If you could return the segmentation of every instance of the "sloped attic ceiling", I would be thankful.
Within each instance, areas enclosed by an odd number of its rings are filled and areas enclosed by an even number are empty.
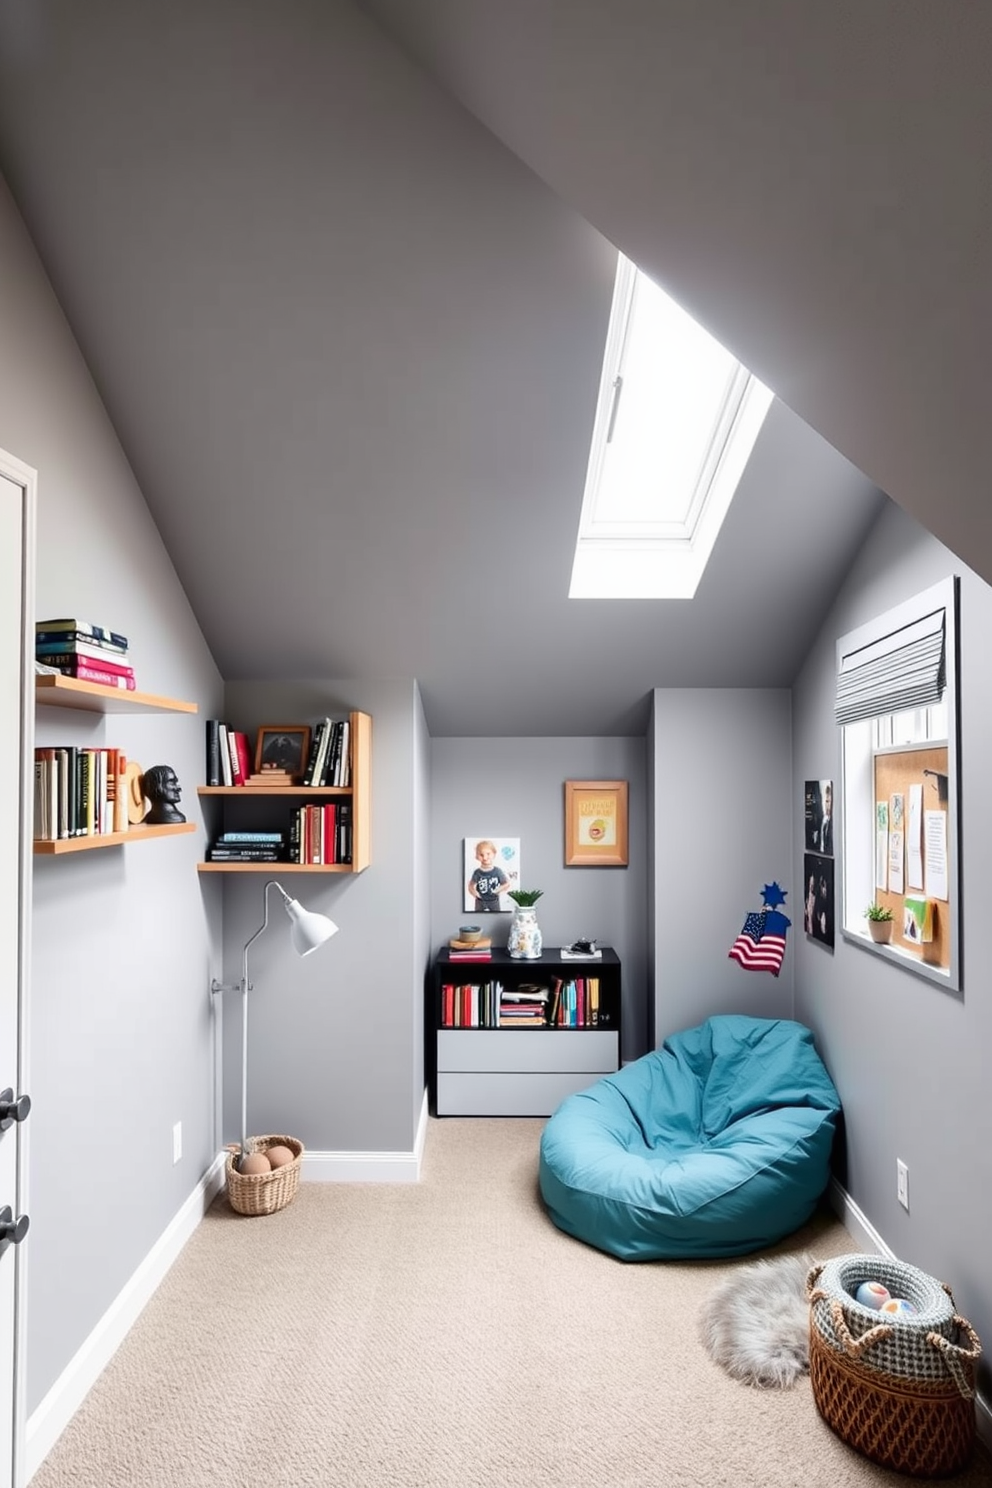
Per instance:
[[[774,407],[697,597],[690,602],[566,600],[612,283],[623,201],[592,225],[429,75],[378,24],[345,0],[209,0],[0,1],[0,161],[221,669],[228,678],[368,675],[418,677],[435,734],[596,734],[639,730],[651,688],[666,685],[788,685],[881,497],[872,483],[781,403]]]
[[[992,399],[992,166],[992,6],[909,0],[575,0],[364,0],[364,8],[378,17],[442,83],[565,200],[649,272],[814,428],[987,579],[992,579],[992,504],[988,497],[987,427]]]

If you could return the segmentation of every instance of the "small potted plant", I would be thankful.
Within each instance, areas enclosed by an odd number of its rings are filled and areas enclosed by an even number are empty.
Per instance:
[[[891,941],[893,926],[893,915],[891,909],[873,902],[866,909],[864,913],[868,921],[868,926],[871,937],[875,943],[885,944]]]
[[[508,948],[511,957],[515,959],[536,959],[540,957],[543,947],[543,936],[537,921],[535,905],[544,892],[538,889],[530,890],[514,889],[506,892],[517,907],[510,925]]]

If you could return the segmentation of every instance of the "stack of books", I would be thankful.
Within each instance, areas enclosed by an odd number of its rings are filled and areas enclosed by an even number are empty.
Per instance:
[[[501,988],[499,1005],[499,1024],[500,1028],[513,1027],[546,1027],[549,988],[536,988],[532,990]]]
[[[349,787],[351,778],[350,765],[350,720],[333,721],[329,718],[325,718],[316,725],[313,733],[303,781],[306,787]]]
[[[226,831],[208,848],[207,861],[233,863],[268,862],[277,863],[285,860],[286,851],[284,834],[280,832],[252,831]]]
[[[36,625],[36,660],[64,674],[85,681],[125,690],[134,691],[136,686],[134,672],[128,661],[128,639],[119,633],[77,618],[59,618],[39,621]]]

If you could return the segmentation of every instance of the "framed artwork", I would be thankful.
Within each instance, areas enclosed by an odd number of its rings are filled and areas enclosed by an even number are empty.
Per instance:
[[[620,780],[582,781],[565,781],[565,831],[564,860],[566,866],[628,866],[628,782]]]
[[[463,910],[471,916],[512,911],[515,905],[507,896],[509,890],[520,887],[520,838],[478,836],[464,837],[463,866]]]
[[[806,852],[804,856],[804,929],[808,936],[832,948],[835,942],[834,859],[821,854]]]
[[[257,732],[254,769],[256,774],[272,771],[285,772],[301,780],[305,772],[308,760],[311,731],[309,725],[263,725]]]
[[[828,856],[834,855],[833,821],[833,782],[829,780],[806,780],[804,798],[805,850]]]

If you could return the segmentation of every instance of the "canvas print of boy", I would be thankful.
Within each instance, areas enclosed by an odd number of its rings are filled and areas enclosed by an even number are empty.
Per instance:
[[[465,837],[464,842],[464,867],[465,879],[464,910],[471,914],[483,914],[511,911],[514,905],[507,897],[508,890],[519,885],[519,840],[495,837]]]

